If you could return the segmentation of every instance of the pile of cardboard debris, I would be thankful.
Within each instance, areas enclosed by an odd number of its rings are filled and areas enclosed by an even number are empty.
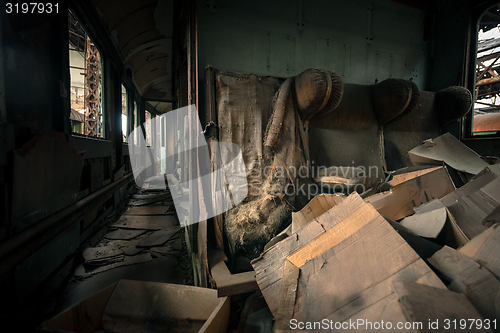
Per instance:
[[[499,331],[500,316],[500,230],[497,221],[500,217],[500,164],[500,160],[495,158],[484,159],[448,133],[428,141],[408,152],[415,167],[395,171],[379,189],[384,191],[363,198],[355,192],[348,196],[333,194],[321,194],[315,197],[299,212],[293,214],[292,225],[270,242],[260,257],[252,261],[257,284],[275,321],[274,330],[306,329],[311,330],[371,332],[397,329],[414,332],[435,331]]]
[[[302,329],[310,331],[372,332],[396,330],[407,332],[489,332],[500,332],[500,226],[500,158],[483,158],[448,133],[412,149],[409,154],[414,166],[392,172],[384,182],[363,194],[318,194],[300,211],[292,214],[292,223],[268,243],[259,257],[251,262],[254,270],[232,274],[225,263],[228,259],[222,250],[212,250],[209,260],[211,280],[218,290],[188,286],[121,280],[43,324],[41,331],[130,332],[143,331],[222,332],[236,328],[230,322],[230,312],[239,317],[239,326],[232,332],[275,332]],[[96,273],[90,266],[98,266],[100,270],[123,263],[126,258],[145,248],[162,253],[158,244],[170,244],[178,229],[168,218],[140,220],[140,205],[165,200],[165,192],[138,194],[131,210],[112,226],[115,230],[106,235],[107,244],[84,251],[85,262],[80,270],[84,276]],[[124,239],[128,234],[142,232],[136,241]],[[152,204],[148,209],[161,209],[160,215],[165,215],[165,206]],[[232,306],[245,301],[240,313]],[[341,177],[330,177],[332,182],[342,182]]]

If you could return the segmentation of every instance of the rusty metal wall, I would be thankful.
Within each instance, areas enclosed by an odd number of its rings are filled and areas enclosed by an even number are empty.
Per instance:
[[[318,0],[306,1],[300,0],[258,1],[223,1],[211,0],[198,8],[199,26],[199,57],[200,71],[210,64],[217,68],[239,72],[286,77],[297,74],[310,67],[317,67],[329,69],[341,75],[344,81],[349,83],[370,84],[392,77],[412,78],[422,90],[426,88],[429,42],[424,40],[424,28],[425,12],[395,2],[383,0],[363,1],[322,1]]]

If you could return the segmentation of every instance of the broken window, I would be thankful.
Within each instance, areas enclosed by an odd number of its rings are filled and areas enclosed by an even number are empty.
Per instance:
[[[103,115],[102,102],[102,60],[101,55],[97,47],[81,25],[71,11],[69,11],[68,19],[69,39],[69,58],[70,80],[70,89],[71,95],[70,99],[71,109],[70,117],[72,128],[72,132],[94,137],[104,137]]]
[[[473,114],[473,135],[485,135],[498,134],[500,130],[500,3],[485,11],[478,23],[478,36],[475,79],[475,100]]]
[[[122,111],[121,115],[122,121],[122,134],[123,142],[127,142],[127,138],[129,133],[128,128],[129,130],[128,121],[128,97],[127,90],[123,84],[121,86],[121,107]]]

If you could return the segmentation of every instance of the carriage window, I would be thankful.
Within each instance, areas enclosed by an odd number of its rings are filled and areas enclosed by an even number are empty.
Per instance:
[[[149,148],[151,145],[151,141],[152,137],[151,132],[152,128],[150,127],[152,126],[151,121],[151,114],[150,112],[146,110],[145,113],[145,131],[146,135],[145,138],[146,144]]]
[[[500,133],[500,3],[487,10],[479,20],[475,85],[475,100],[473,114],[473,135],[487,135]]]
[[[101,55],[97,47],[73,14],[69,11],[68,23],[69,35],[69,56],[70,82],[71,98],[70,96],[71,110],[70,117],[72,128],[72,132],[94,137],[104,137],[103,115],[102,102],[102,81],[101,77],[102,67]]]
[[[127,142],[128,134],[129,134],[128,117],[128,96],[127,91],[124,85],[122,83],[121,88],[121,107],[122,113],[121,111],[122,125],[122,136],[123,142]]]
[[[138,117],[139,117],[137,109],[137,104],[134,100],[133,117],[133,129],[136,129],[138,126]],[[139,136],[139,131],[135,131],[134,139],[136,143],[137,143],[139,139],[138,134]]]

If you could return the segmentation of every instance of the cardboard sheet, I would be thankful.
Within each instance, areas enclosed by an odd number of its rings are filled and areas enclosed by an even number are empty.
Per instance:
[[[368,320],[374,321],[399,319],[404,318],[397,305],[397,300],[387,303],[392,296],[391,286],[394,280],[417,281],[440,288],[446,288],[424,262],[379,213],[370,204],[364,203],[357,193],[354,193],[319,217],[307,223],[304,227],[266,251],[257,259],[252,262],[256,275],[257,282],[272,313],[276,316],[280,310],[279,296],[283,283],[283,266],[287,260],[300,269],[293,318],[299,320],[316,321],[325,318],[336,321],[341,321],[359,317],[362,312]],[[394,317],[395,312],[400,315]]]
[[[336,205],[340,203],[345,197],[344,195],[330,194],[321,194],[316,196],[305,206],[298,212],[292,214],[292,233],[296,232],[305,225],[312,220],[319,217],[326,212],[331,208]]]
[[[463,232],[468,239],[471,239],[488,228],[483,222],[496,208],[500,206],[500,178],[486,169],[471,181],[455,191],[441,198],[441,200],[455,220],[458,226]]]
[[[457,224],[456,220],[440,199],[436,199],[430,202],[414,208],[415,215],[408,217],[401,221],[402,225],[404,220],[404,226],[420,235],[420,236],[432,238],[440,238],[440,241],[446,245],[456,248],[468,242],[468,238]]]
[[[482,324],[481,327],[469,326],[472,319],[473,323],[478,319],[482,322],[482,317],[474,307],[463,294],[450,291],[446,289],[436,288],[416,283],[398,281],[394,283],[393,288],[398,297],[399,304],[408,322],[419,322],[424,324],[416,332],[446,332],[449,328],[446,323],[446,319],[452,322],[456,319],[457,328],[459,328],[460,322],[466,322],[465,329],[469,328],[468,331],[481,332],[494,332],[489,329],[485,329]],[[461,329],[450,329],[458,333]],[[430,323],[435,323],[435,326],[429,327]]]
[[[115,288],[104,310],[102,318],[102,325],[105,331],[118,333],[133,332],[226,332],[229,314],[229,298],[218,298],[215,290],[197,287],[162,283],[125,280],[121,280]]]
[[[496,224],[484,231],[459,249],[459,251],[479,263],[490,271],[500,280],[500,225]]]
[[[121,333],[130,332],[187,332],[210,333],[227,331],[230,311],[230,302],[228,297],[218,298],[215,290],[211,289],[184,285],[128,280],[120,280],[68,309],[42,324],[39,331],[43,333],[60,332],[117,332]]]
[[[384,216],[393,220],[398,220],[414,213],[414,208],[419,206],[434,199],[443,197],[455,190],[454,186],[445,167],[435,167],[427,169],[399,175],[391,191],[384,192],[373,195],[365,199],[366,202],[370,203]]]
[[[433,165],[445,163],[456,170],[473,174],[477,174],[485,168],[489,166],[478,154],[466,146],[455,137],[449,133],[446,133],[437,138],[427,140],[421,145],[416,147],[408,152],[411,160],[414,165]]]
[[[430,238],[435,238],[439,235],[445,224],[447,220],[447,211],[445,206],[441,202],[441,207],[436,208],[436,209],[406,217],[400,223],[405,227],[420,236]]]
[[[447,288],[453,291],[463,293],[480,313],[484,318],[500,320],[500,281],[487,269],[466,255],[449,247],[445,246],[428,259],[429,263],[443,275],[450,283]]]

